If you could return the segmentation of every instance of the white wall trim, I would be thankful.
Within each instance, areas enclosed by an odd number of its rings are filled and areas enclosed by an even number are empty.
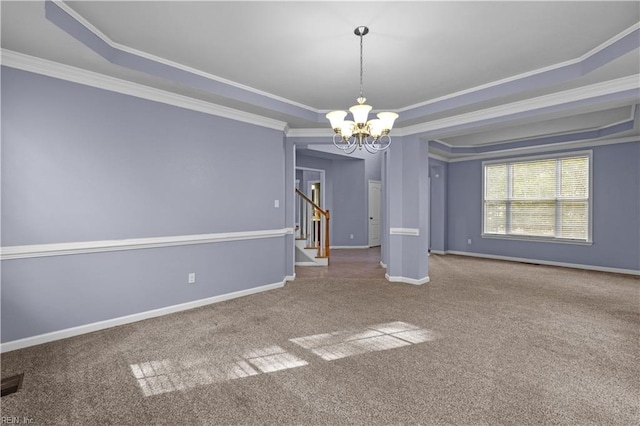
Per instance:
[[[627,143],[640,142],[640,136],[631,136],[614,139],[604,139],[596,140],[590,139],[577,141],[561,142],[536,146],[512,148],[493,151],[484,153],[464,154],[459,154],[455,157],[447,158],[442,157],[437,159],[450,163],[497,158],[508,156],[543,154],[558,151],[579,149]]]
[[[415,134],[442,131],[456,126],[473,124],[487,120],[500,119],[518,114],[531,112],[535,114],[541,114],[545,109],[598,98],[602,96],[640,89],[640,75],[636,74],[602,82],[536,97],[462,114],[446,117],[441,119],[423,122],[414,125],[393,129],[394,136],[407,136]],[[322,135],[318,129],[296,129],[295,132],[288,131],[288,136],[307,137],[317,137]],[[495,143],[497,147],[505,142]]]
[[[566,131],[546,134],[541,136],[531,136],[526,138],[505,140],[497,142],[480,144],[481,145],[453,145],[441,139],[430,139],[451,149],[470,149],[492,147],[500,147],[505,144],[515,142],[520,142],[535,141],[541,137],[564,136],[569,136],[587,131],[597,131],[606,129],[620,124],[627,123],[634,120],[635,114],[636,105],[630,106],[631,113],[629,118],[615,122],[606,124],[598,127],[592,127],[583,129]],[[564,143],[577,143],[589,141],[593,141],[595,139],[583,139],[578,141],[556,142],[553,144]],[[530,148],[531,146],[522,148]]]
[[[540,264],[554,266],[565,267],[577,269],[593,270],[603,272],[619,273],[623,274],[636,275],[640,276],[640,270],[627,269],[606,267],[602,266],[569,263],[543,260],[505,256],[461,251],[447,251],[446,254],[450,254],[473,257],[510,261]]]
[[[112,48],[159,63],[196,75],[263,96],[317,113],[319,111],[309,106],[248,86],[181,64],[152,54],[129,47],[113,41],[82,16],[62,1],[58,0],[54,0],[53,3],[103,41]]]
[[[363,245],[361,246],[330,246],[330,249],[339,249],[337,250],[344,249],[367,249],[371,248],[367,245]]]
[[[138,313],[116,318],[70,328],[8,342],[0,344],[0,353],[3,353],[67,338],[139,321],[200,307],[258,293],[283,287],[286,281],[274,283],[252,288],[180,304]]]
[[[385,274],[385,278],[389,281],[392,282],[398,282],[415,285],[421,285],[429,282],[430,280],[428,276],[425,277],[421,279],[415,279],[406,277],[398,276],[389,276],[389,274]]]
[[[295,281],[296,277],[296,275],[295,273],[292,275],[285,276],[284,282]]]
[[[509,83],[536,75],[566,67],[583,62],[592,56],[598,53],[639,28],[640,28],[640,23],[637,23],[617,34],[593,49],[579,57],[534,70],[512,76],[460,91],[452,93],[426,101],[403,107],[397,111],[400,113],[427,105],[480,91],[481,90]]]
[[[390,228],[390,235],[396,235],[415,236],[419,236],[419,228]]]
[[[2,247],[0,253],[0,260],[7,260],[29,258],[92,253],[166,247],[184,245],[203,244],[256,239],[280,237],[294,232],[290,227],[281,229],[204,234],[146,238],[77,242],[44,244]]]
[[[247,91],[311,111],[318,114],[325,114],[328,110],[318,109],[266,92],[220,77],[202,71],[158,56],[123,45],[112,40],[81,15],[60,0],[54,0],[54,4],[112,48],[122,51],[181,70],[196,75]],[[637,23],[615,35],[579,57],[545,67],[495,81],[419,103],[403,107],[398,110],[400,113],[427,105],[497,86],[509,83],[543,73],[559,69],[583,62],[596,54],[612,45],[619,40],[640,28],[640,23]],[[312,136],[312,130],[303,136]],[[311,129],[301,129],[303,133]]]
[[[287,123],[277,120],[192,98],[174,93],[90,71],[23,54],[5,49],[1,49],[2,65],[59,79],[136,97],[230,119],[273,129],[285,131]]]
[[[286,136],[289,137],[306,137],[310,138],[314,137],[331,138],[334,134],[333,130],[328,127],[324,128],[298,128],[288,129]]]
[[[432,254],[442,255],[446,255],[447,253],[447,251],[444,251],[431,249],[430,252]]]
[[[450,159],[443,156],[438,155],[430,152],[429,154],[429,158],[431,158],[445,162],[449,162],[450,160]]]
[[[640,88],[640,75],[632,75],[616,79],[536,97],[458,115],[408,126],[403,128],[403,135],[408,135],[442,130],[459,125],[476,123],[481,121],[506,117],[521,113],[539,110],[594,98],[615,93],[623,92]]]
[[[381,260],[380,262],[380,266],[384,268],[385,269],[387,269],[387,265]]]

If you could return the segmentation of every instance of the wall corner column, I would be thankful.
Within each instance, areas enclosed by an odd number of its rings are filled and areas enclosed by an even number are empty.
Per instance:
[[[296,159],[295,144],[284,136],[283,138],[285,171],[284,176],[284,187],[285,191],[284,198],[284,212],[285,228],[292,231],[285,235],[285,251],[284,262],[285,280],[291,280],[295,279],[295,179]]]
[[[387,265],[386,278],[390,281],[420,285],[428,282],[429,201],[428,160],[428,143],[415,135],[399,138],[395,138],[386,157],[385,166],[385,203],[384,207],[387,219],[385,223],[386,243],[384,252]]]

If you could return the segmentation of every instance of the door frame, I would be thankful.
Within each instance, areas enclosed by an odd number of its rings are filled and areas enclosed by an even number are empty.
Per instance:
[[[311,200],[315,202],[313,199],[312,193],[312,189],[313,185],[317,183],[320,184],[321,189],[320,192],[320,201],[318,204],[320,207],[324,209],[323,205],[324,201],[324,189],[321,180],[311,180],[307,181],[307,193],[306,193]]]
[[[319,169],[297,166],[296,165],[296,169],[299,170],[307,171],[318,172],[320,173],[321,195],[321,202],[320,207],[324,210],[326,210],[325,203],[326,202],[325,191],[326,186],[325,181],[325,170],[323,169]],[[306,191],[309,188],[305,188]]]

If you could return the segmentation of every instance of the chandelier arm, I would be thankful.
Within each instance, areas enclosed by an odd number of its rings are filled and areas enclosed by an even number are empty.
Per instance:
[[[378,151],[374,144],[372,143],[365,143],[364,146],[368,153],[374,154],[378,152]]]
[[[341,145],[336,145],[339,149],[345,152],[346,152],[350,149],[350,145],[346,143]]]
[[[337,134],[335,134],[333,138],[333,144],[338,148],[348,154],[353,153],[358,145],[355,138],[353,137],[346,139]],[[338,138],[336,141],[336,136]]]
[[[356,138],[352,137],[348,138],[350,139],[344,140],[344,145],[339,149],[342,149],[346,154],[350,154],[354,152],[357,149],[358,145]]]
[[[377,137],[372,139],[370,146],[372,150],[372,153],[377,153],[382,151],[388,147],[388,144],[382,148],[380,142],[381,138]]]
[[[345,147],[342,147],[345,145],[342,145],[339,143],[343,141],[343,139],[340,134],[337,134],[337,133],[333,135],[333,144],[338,148],[342,150],[345,150]],[[339,139],[336,139],[337,138]]]
[[[383,135],[379,137],[378,141],[379,141],[377,149],[378,153],[379,152],[386,150],[390,146],[391,142],[391,137],[388,135]],[[388,142],[384,145],[383,146],[383,141],[385,137],[387,141]]]
[[[365,147],[369,153],[377,153],[378,150],[376,146],[376,139],[371,137],[370,139],[369,136],[366,140],[366,144]]]

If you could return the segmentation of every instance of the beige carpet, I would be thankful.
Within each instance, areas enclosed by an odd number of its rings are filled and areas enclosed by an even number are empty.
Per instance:
[[[640,423],[640,281],[637,277],[460,257],[430,256],[430,283],[422,286],[389,283],[382,279],[298,279],[281,289],[1,355],[2,377],[25,372],[22,390],[1,399],[1,415],[32,419],[33,424],[86,425],[209,424],[400,424],[519,425],[536,424],[631,425]]]

